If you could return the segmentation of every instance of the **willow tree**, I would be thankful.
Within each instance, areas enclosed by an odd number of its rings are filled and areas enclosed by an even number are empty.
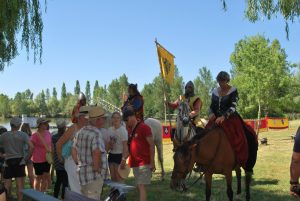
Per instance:
[[[300,0],[246,0],[245,15],[246,18],[251,22],[255,22],[262,19],[266,19],[271,20],[269,19],[275,18],[279,15],[280,15],[284,18],[286,25],[285,27],[286,31],[286,35],[288,39],[289,37],[289,22],[294,22],[296,18],[297,19],[299,20],[300,12]],[[224,10],[227,10],[227,6],[226,2],[228,2],[228,0],[220,0],[222,1]]]
[[[39,0],[0,0],[0,63],[0,71],[4,70],[5,67],[10,64],[13,59],[19,54],[19,50],[20,46],[25,48],[27,52],[27,59],[29,59],[30,48],[33,52],[34,63],[38,60],[41,62],[42,54],[42,36],[43,26],[41,5]]]

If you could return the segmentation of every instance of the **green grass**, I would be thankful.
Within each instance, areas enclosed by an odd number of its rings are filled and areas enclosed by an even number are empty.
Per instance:
[[[259,146],[257,163],[254,170],[253,183],[252,181],[251,192],[252,200],[257,201],[289,201],[298,200],[289,195],[289,168],[293,145],[290,135],[295,133],[300,123],[300,121],[291,121],[289,129],[281,130],[272,130],[260,133],[259,138],[266,137],[268,138],[268,145],[261,145]],[[171,191],[169,187],[170,179],[170,175],[173,168],[172,150],[172,146],[170,143],[164,144],[164,161],[166,173],[165,181],[160,182],[160,170],[157,164],[157,172],[153,175],[152,184],[147,188],[149,201],[192,201],[205,200],[205,185],[201,183],[198,183],[185,193],[182,193]],[[220,175],[216,175],[213,177],[212,198],[213,201],[227,201],[226,188],[226,183],[224,177]],[[128,201],[138,201],[138,191],[133,191],[127,194]],[[134,180],[132,176],[125,183],[134,185]],[[236,181],[234,177],[233,185],[235,193],[236,189]],[[103,193],[107,195],[108,188],[106,188]],[[244,189],[244,178],[243,176],[242,188]],[[198,175],[193,175],[195,179]]]

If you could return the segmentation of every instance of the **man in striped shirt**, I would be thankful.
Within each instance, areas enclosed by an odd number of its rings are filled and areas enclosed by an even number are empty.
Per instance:
[[[88,115],[89,121],[89,125],[85,126],[76,134],[73,145],[72,152],[72,156],[75,162],[78,166],[78,174],[81,187],[82,194],[88,197],[93,199],[100,200],[101,193],[103,184],[104,176],[107,172],[107,164],[105,146],[101,136],[101,132],[99,128],[103,127],[105,110],[100,107],[96,106],[91,108]]]

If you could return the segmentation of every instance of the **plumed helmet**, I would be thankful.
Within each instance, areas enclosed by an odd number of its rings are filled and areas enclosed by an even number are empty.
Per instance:
[[[220,81],[224,81],[229,82],[230,80],[230,75],[225,71],[220,71],[222,72],[218,72],[220,73],[218,74],[216,80],[217,78],[218,83]]]
[[[85,94],[82,92],[80,92],[78,98],[78,100],[85,100],[86,98]]]

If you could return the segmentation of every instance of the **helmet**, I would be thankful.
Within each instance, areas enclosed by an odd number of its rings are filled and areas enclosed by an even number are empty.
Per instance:
[[[82,92],[80,92],[78,98],[78,100],[85,100],[86,98],[85,94]]]
[[[185,84],[185,89],[190,86],[194,89],[194,85],[192,81],[188,81],[186,85]]]

